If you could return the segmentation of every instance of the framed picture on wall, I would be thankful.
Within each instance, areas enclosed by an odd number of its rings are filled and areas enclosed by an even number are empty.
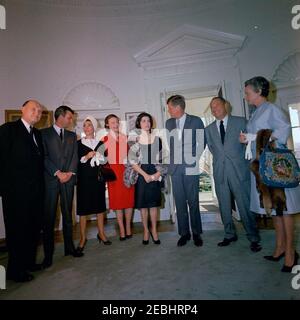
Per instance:
[[[43,113],[39,122],[35,124],[35,127],[39,129],[50,127],[53,123],[53,111],[49,111],[45,110],[41,112]],[[5,110],[5,122],[15,121],[21,118],[22,114],[21,110],[12,110],[9,109]]]
[[[127,127],[127,132],[129,132],[135,129],[135,123],[137,118],[140,113],[143,113],[140,111],[136,112],[129,112],[125,113],[125,119]]]

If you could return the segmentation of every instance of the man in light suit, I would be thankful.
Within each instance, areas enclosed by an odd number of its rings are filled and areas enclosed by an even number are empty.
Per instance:
[[[73,227],[72,218],[72,206],[78,161],[77,146],[77,138],[75,133],[67,130],[73,120],[74,111],[67,106],[60,106],[55,111],[55,124],[48,128],[42,130],[42,134],[45,153],[45,184],[46,188],[43,235],[45,257],[43,264],[45,268],[50,267],[52,264],[54,249],[54,231],[58,198],[60,195],[60,205],[63,221],[63,231],[65,255],[72,255],[75,257],[81,257],[83,253],[76,251],[73,241],[72,231]]]
[[[178,246],[184,246],[191,238],[189,218],[190,217],[193,238],[195,246],[202,246],[203,242],[200,235],[202,232],[202,225],[199,207],[199,159],[204,148],[204,126],[202,120],[198,117],[185,113],[185,100],[183,96],[178,95],[174,95],[167,100],[168,110],[171,118],[166,121],[166,128],[168,132],[168,141],[170,149],[170,163],[168,167],[168,172],[171,176],[174,197],[176,209],[179,235],[181,236],[177,243]]]
[[[0,128],[0,195],[2,196],[4,220],[6,232],[6,241],[8,252],[7,279],[19,282],[27,282],[33,279],[31,272],[37,271],[42,269],[41,265],[36,264],[36,255],[38,243],[40,235],[43,211],[44,190],[43,161],[43,147],[41,134],[39,130],[33,127],[40,119],[42,114],[42,108],[38,101],[30,100],[24,103],[21,110],[22,114],[21,119],[3,124]]]
[[[250,174],[249,163],[244,156],[245,152],[244,145],[239,142],[239,138],[240,132],[245,132],[246,128],[246,122],[245,118],[228,115],[226,108],[227,101],[221,97],[214,97],[210,103],[211,111],[216,120],[205,128],[205,134],[208,147],[213,156],[213,172],[217,197],[218,198],[220,210],[225,232],[225,236],[223,240],[217,244],[221,247],[229,245],[232,242],[237,241],[236,229],[232,217],[232,196],[235,198],[239,211],[243,225],[246,231],[247,237],[251,243],[250,247],[253,252],[261,251],[261,247],[259,243],[260,239],[257,228],[254,214],[250,210]]]

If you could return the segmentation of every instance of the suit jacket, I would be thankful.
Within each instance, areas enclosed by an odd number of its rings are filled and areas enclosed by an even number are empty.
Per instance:
[[[245,145],[239,142],[239,136],[241,131],[245,132],[246,128],[246,119],[241,117],[233,116],[228,116],[228,120],[227,125],[224,142],[224,145],[222,144],[216,121],[215,121],[205,128],[205,134],[208,147],[213,156],[213,172],[215,183],[223,183],[224,179],[224,172],[228,175],[234,176],[240,181],[250,180],[250,175],[249,162],[245,158]]]
[[[77,138],[75,133],[64,129],[64,138],[62,142],[60,138],[53,126],[50,127],[42,130],[42,135],[45,153],[45,182],[47,186],[56,187],[59,185],[59,179],[54,175],[57,170],[64,172],[72,172],[76,175],[78,162]],[[74,185],[76,181],[76,176],[74,175],[67,183],[67,185]]]
[[[192,168],[196,169],[192,171],[199,173],[199,160],[202,153],[205,147],[205,143],[204,134],[198,129],[204,129],[204,125],[202,121],[199,117],[192,115],[186,114],[186,118],[182,135],[182,139],[180,141],[182,149],[182,157],[183,161],[182,164],[178,164],[174,163],[174,156],[176,145],[169,135],[168,137],[168,141],[170,149],[170,163],[168,167],[168,172],[171,176],[179,169]],[[176,129],[176,118],[171,118],[166,121],[166,128],[170,134],[172,130]],[[192,163],[186,161],[188,156],[197,157]],[[186,129],[190,129],[192,130],[183,131]]]
[[[26,128],[21,120],[14,121],[3,124],[0,128],[0,194],[6,194],[6,192],[11,192],[16,195],[16,200],[24,206],[29,194],[37,189],[32,187],[36,185],[42,194],[44,182],[43,170],[44,166],[43,164],[44,154],[41,134],[39,130],[35,128],[32,128],[37,145],[35,144]]]

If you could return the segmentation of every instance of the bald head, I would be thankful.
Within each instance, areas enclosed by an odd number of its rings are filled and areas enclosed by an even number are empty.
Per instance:
[[[37,123],[41,118],[42,112],[42,108],[39,102],[35,100],[27,100],[23,105],[21,110],[22,112],[22,117],[25,121],[31,125],[33,125]]]

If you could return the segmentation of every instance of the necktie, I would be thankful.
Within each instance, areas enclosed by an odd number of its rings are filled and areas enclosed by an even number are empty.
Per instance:
[[[59,135],[62,142],[63,140],[63,129],[61,127],[60,131],[60,134]]]
[[[220,133],[222,144],[224,144],[225,132],[224,123],[223,125],[223,120],[221,120],[220,123],[220,128],[219,126],[220,130]]]
[[[176,119],[176,126],[178,133],[178,138],[181,139],[181,135],[180,124],[180,120],[178,119]]]
[[[30,130],[29,134],[30,132],[30,137],[32,141],[36,146],[37,144],[34,138],[33,128],[34,127],[30,126]]]

